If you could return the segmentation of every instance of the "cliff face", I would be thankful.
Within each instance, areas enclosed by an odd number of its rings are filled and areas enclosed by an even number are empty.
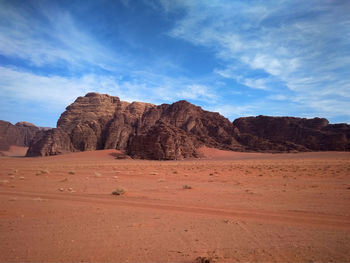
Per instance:
[[[185,101],[181,101],[171,104],[154,105],[147,103],[136,102],[130,103],[121,101],[118,97],[95,93],[89,93],[82,97],[78,97],[75,102],[68,106],[57,122],[57,128],[45,132],[44,136],[37,136],[31,144],[26,156],[40,156],[60,154],[68,152],[102,149],[116,149],[125,150],[127,154],[135,158],[172,160],[193,157],[197,157],[196,149],[202,145],[221,149],[241,151],[264,151],[275,152],[321,150],[350,150],[350,126],[345,124],[336,124],[330,125],[326,119],[306,119],[287,117],[271,117],[263,116],[243,118],[239,118],[232,123],[218,113],[209,112]]]
[[[290,117],[280,117],[258,116],[256,117],[249,117],[236,119],[233,124],[240,132],[239,141],[248,147],[253,150],[268,151],[268,150],[289,151],[293,150],[300,151],[350,151],[350,125],[344,124],[329,124],[328,120],[321,118],[316,118],[310,119]]]
[[[189,157],[196,157],[195,148],[203,144],[212,147],[235,150],[241,150],[245,149],[233,138],[234,131],[231,122],[219,114],[205,111],[200,108],[185,101],[180,101],[170,105],[166,104],[157,106],[152,104],[136,102],[131,103],[123,102],[117,97],[95,93],[89,93],[85,96],[77,98],[74,103],[68,106],[57,122],[57,128],[47,132],[40,138],[36,138],[28,151],[27,156],[38,156],[53,155],[73,151],[82,151],[100,149],[117,149],[126,150],[130,155],[140,158],[165,159],[179,159]],[[146,149],[159,148],[163,150],[152,152],[152,158]]]
[[[44,132],[38,127],[30,123],[26,122],[19,122],[14,125],[9,122],[0,120],[0,151],[4,151],[8,150],[11,145],[14,145],[28,147],[33,138],[38,134],[38,136],[42,135]]]

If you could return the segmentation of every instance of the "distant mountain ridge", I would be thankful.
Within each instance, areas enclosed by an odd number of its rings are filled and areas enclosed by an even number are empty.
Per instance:
[[[155,105],[150,103],[136,102],[129,103],[121,101],[118,97],[95,93],[89,93],[82,97],[78,97],[75,102],[68,106],[57,122],[57,128],[45,131],[43,135],[39,134],[33,139],[26,156],[43,156],[60,154],[70,152],[103,149],[116,149],[125,150],[126,153],[134,158],[168,160],[198,157],[196,149],[202,145],[220,149],[239,151],[280,152],[301,151],[350,151],[350,125],[344,124],[329,124],[327,119],[319,118],[309,119],[290,117],[273,117],[263,116],[239,118],[232,122],[218,113],[206,111],[186,101],[179,101],[172,104]]]

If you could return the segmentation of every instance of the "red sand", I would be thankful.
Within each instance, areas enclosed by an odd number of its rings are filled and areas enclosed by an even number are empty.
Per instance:
[[[194,262],[198,256],[213,256],[219,262],[327,262],[350,262],[350,153],[336,152],[286,154],[242,153],[227,152],[203,147],[202,152],[207,159],[180,161],[115,160],[115,156],[118,152],[114,150],[95,151],[40,158],[0,157],[0,262],[6,262],[168,262]],[[126,188],[126,194],[121,196],[110,195],[118,187]],[[184,185],[190,185],[193,189],[183,189]]]
[[[8,151],[2,151],[0,152],[0,156],[20,157],[26,156],[25,155],[28,149],[28,147],[23,147],[19,146],[11,145]]]

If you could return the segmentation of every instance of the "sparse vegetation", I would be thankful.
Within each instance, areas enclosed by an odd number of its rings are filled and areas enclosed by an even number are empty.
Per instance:
[[[8,175],[13,175],[17,173],[18,171],[19,170],[15,169],[14,170],[8,173]]]
[[[188,185],[183,185],[183,187],[181,188],[186,189],[192,189],[192,186]]]
[[[126,190],[125,192],[125,189],[120,187],[120,188],[115,189],[112,193],[114,195],[121,195],[125,194]]]
[[[213,261],[213,259],[209,257],[197,257],[196,259],[196,263],[212,263],[216,261]]]
[[[207,252],[208,255],[207,256],[203,256],[197,257],[195,262],[198,263],[212,263],[217,262],[218,257],[215,252],[215,250],[213,251]]]
[[[69,171],[68,174],[73,175],[75,174],[75,171]]]

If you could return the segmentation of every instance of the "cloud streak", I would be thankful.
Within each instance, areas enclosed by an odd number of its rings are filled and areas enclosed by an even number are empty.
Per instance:
[[[184,17],[178,21],[170,33],[172,37],[182,39],[199,46],[204,46],[213,50],[218,58],[223,61],[225,66],[214,71],[223,77],[233,79],[249,88],[265,90],[273,90],[278,91],[283,85],[299,99],[293,101],[304,105],[306,110],[312,109],[313,113],[318,114],[334,115],[333,109],[338,108],[338,101],[349,101],[350,87],[350,39],[349,35],[350,17],[350,4],[346,1],[287,1],[270,1],[177,1],[172,7],[168,4],[163,7],[166,12],[173,12],[181,8],[186,11]],[[249,76],[242,76],[242,72],[249,72]],[[264,77],[259,76],[261,71],[265,73]],[[349,115],[349,111],[344,108],[344,113]],[[329,100],[327,96],[333,96],[334,100]]]
[[[69,12],[62,10],[58,7],[51,9],[44,6],[32,6],[20,8],[14,5],[2,4],[0,11],[0,47],[0,55],[21,59],[29,62],[29,64],[40,67],[50,65],[69,65],[71,69],[86,69],[87,65],[107,70],[113,69],[118,63],[117,56],[111,50],[107,49],[84,31],[84,29],[79,27]],[[37,16],[32,16],[34,11]]]

